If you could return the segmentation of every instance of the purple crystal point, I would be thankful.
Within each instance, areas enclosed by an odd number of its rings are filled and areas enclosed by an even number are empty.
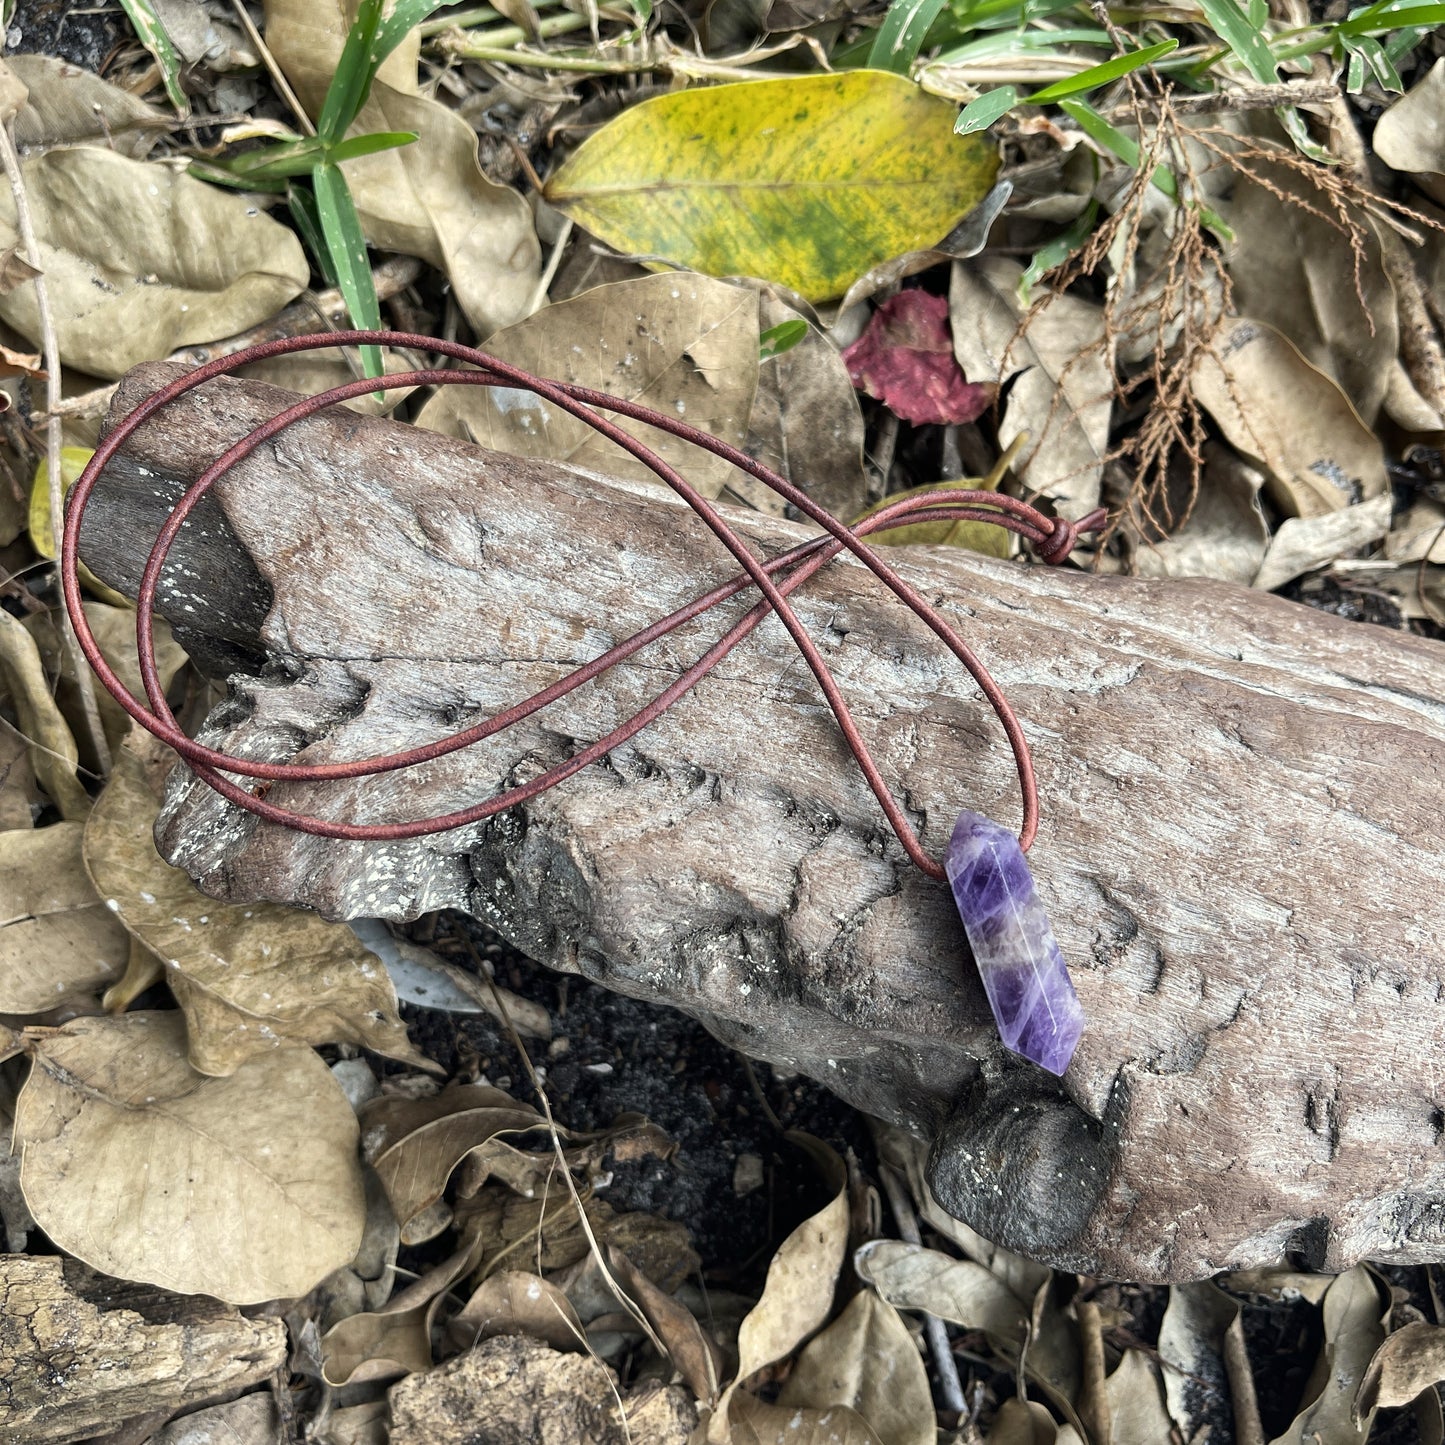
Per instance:
[[[959,816],[945,856],[945,870],[1004,1045],[1058,1076],[1065,1072],[1083,1029],[1083,1012],[1019,843],[1010,831],[980,814],[966,811]]]

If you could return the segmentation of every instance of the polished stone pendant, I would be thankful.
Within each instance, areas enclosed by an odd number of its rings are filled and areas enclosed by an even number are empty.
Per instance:
[[[1008,829],[977,813],[966,811],[959,816],[945,856],[946,873],[1004,1045],[1056,1075],[1064,1074],[1083,1030],[1083,1012],[1018,840]]]

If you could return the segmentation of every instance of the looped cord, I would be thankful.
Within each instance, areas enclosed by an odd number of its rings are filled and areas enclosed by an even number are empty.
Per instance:
[[[471,347],[404,332],[349,331],[279,339],[207,363],[155,391],[108,433],[70,492],[61,556],[64,601],[83,651],[103,685],[136,722],[175,750],[201,780],[231,802],[267,822],[325,837],[361,842],[415,838],[475,823],[537,796],[635,736],[688,691],[771,613],[777,613],[815,676],[858,765],[910,859],[931,878],[945,878],[886,785],[825,660],[786,598],[843,550],[849,551],[930,627],[976,681],[1006,731],[1019,777],[1024,809],[1019,846],[1027,851],[1038,829],[1037,793],[1028,746],[1013,710],[982,663],[942,616],[862,539],[899,523],[977,521],[1001,525],[1026,539],[1043,562],[1061,563],[1082,533],[1104,525],[1102,508],[1076,524],[1049,517],[1019,499],[988,491],[946,488],[893,501],[851,528],[840,522],[789,481],[734,447],[664,413],[585,387],[538,378]],[[501,386],[529,390],[589,425],[643,463],[683,498],[743,568],[742,574],[710,590],[524,701],[473,727],[420,747],[373,758],[319,764],[269,763],[235,757],[188,739],[167,703],[155,659],[153,620],[157,590],[168,552],[195,506],[230,468],[293,423],[347,399],[383,390],[442,385]],[[103,656],[82,609],[77,544],[85,509],[104,468],[136,430],[171,401],[215,377],[270,357],[337,346],[382,345],[444,355],[475,370],[432,368],[349,382],[289,406],[227,449],[187,489],[160,530],[146,564],[137,598],[137,646],[145,701],[131,693]],[[279,807],[264,798],[272,783],[358,778],[428,762],[494,735],[571,692],[685,623],[754,586],[763,597],[693,664],[649,703],[607,735],[530,781],[453,813],[395,823],[338,822]],[[707,450],[752,475],[824,529],[825,534],[761,562],[734,528],[663,458],[594,408],[639,421]],[[236,776],[261,781],[250,789],[232,780]]]

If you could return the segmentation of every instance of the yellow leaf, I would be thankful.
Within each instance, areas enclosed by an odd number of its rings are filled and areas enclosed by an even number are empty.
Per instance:
[[[962,547],[983,554],[1007,559],[1010,555],[1011,538],[1007,530],[994,524],[960,519],[953,521],[902,523],[871,534],[866,540],[873,546],[892,546],[938,544]],[[989,486],[987,479],[970,479],[966,481],[947,481],[915,487],[888,496],[865,510],[854,522],[861,522],[883,508],[907,497],[963,487],[982,489]]]
[[[611,246],[716,275],[753,275],[780,282],[818,303],[841,295],[860,274],[900,253],[934,245],[988,192],[999,164],[995,149],[981,138],[954,136],[955,107],[927,94],[905,77],[873,70],[738,83],[665,95],[630,108],[582,145],[546,187],[547,199]]]
[[[55,542],[50,519],[48,473],[47,462],[43,457],[35,469],[31,491],[28,523],[32,545],[37,553],[53,561],[56,555]],[[83,471],[93,454],[93,449],[68,446],[61,449],[61,468],[64,492],[68,492]]]

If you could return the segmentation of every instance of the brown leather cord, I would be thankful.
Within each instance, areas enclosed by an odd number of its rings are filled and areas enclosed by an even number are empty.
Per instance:
[[[840,522],[784,478],[733,447],[674,417],[588,388],[538,378],[471,347],[403,332],[351,331],[278,339],[204,364],[151,394],[106,436],[71,491],[61,556],[64,599],[83,651],[102,683],[136,722],[176,750],[201,779],[230,801],[268,822],[326,837],[358,842],[414,838],[474,823],[536,797],[636,735],[690,689],[773,611],[777,613],[815,676],[854,757],[910,859],[931,878],[944,879],[888,788],[822,655],[786,598],[846,548],[927,624],[974,678],[1001,722],[1013,752],[1024,802],[1020,846],[1027,851],[1037,831],[1038,799],[1029,750],[1014,711],[982,663],[943,617],[861,539],[904,521],[983,521],[1006,527],[1028,541],[1042,561],[1056,564],[1066,559],[1081,532],[1099,529],[1106,519],[1102,508],[1077,523],[1047,516],[1016,498],[992,492],[950,487],[894,501],[851,528]],[[229,468],[298,420],[352,397],[394,388],[442,385],[504,386],[531,391],[592,427],[641,461],[683,498],[739,563],[744,572],[647,627],[538,693],[480,724],[421,747],[373,758],[321,764],[273,763],[242,759],[202,746],[184,735],[166,701],[156,665],[152,618],[160,576],[170,548],[196,505]],[[103,657],[81,607],[77,541],[85,508],[106,465],[136,429],[172,400],[217,376],[270,357],[329,347],[371,344],[444,355],[476,369],[427,369],[350,382],[292,405],[256,428],[221,455],[187,488],[159,533],[149,556],[137,597],[137,645],[146,702],[129,691]],[[668,687],[607,735],[532,780],[462,810],[425,819],[375,824],[336,822],[282,808],[263,797],[274,781],[320,781],[367,776],[435,760],[519,722],[684,624],[753,586],[764,597]],[[661,457],[594,407],[646,423],[718,455],[763,482],[827,533],[761,562],[723,516]],[[247,788],[223,774],[263,780],[261,787]]]

